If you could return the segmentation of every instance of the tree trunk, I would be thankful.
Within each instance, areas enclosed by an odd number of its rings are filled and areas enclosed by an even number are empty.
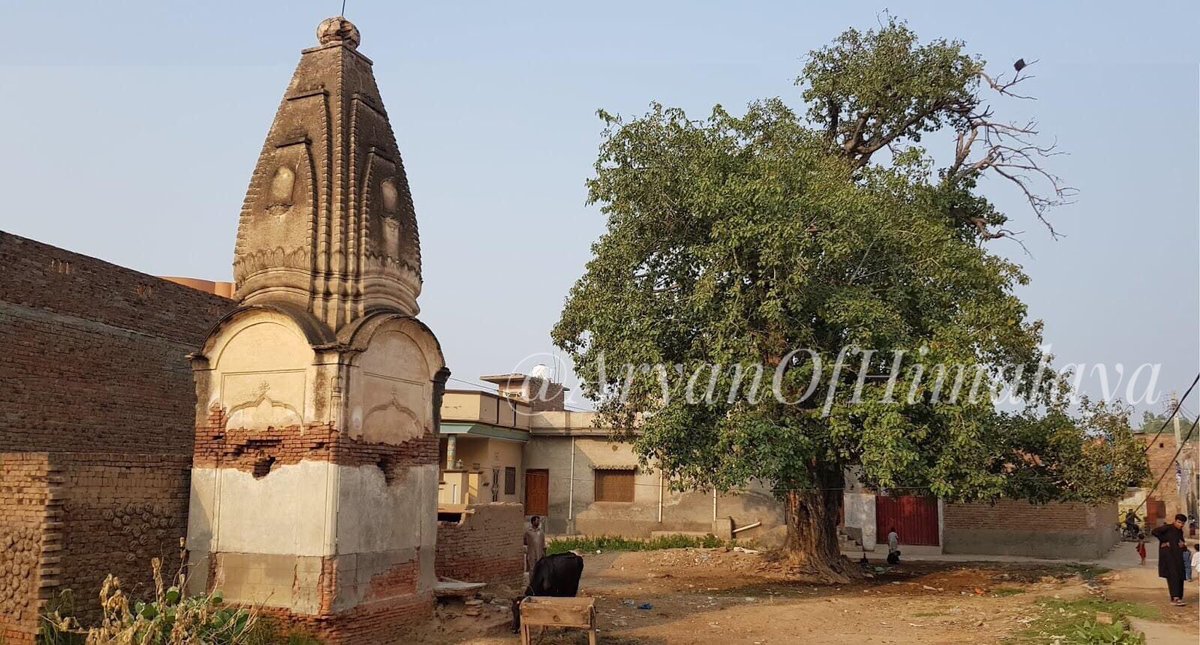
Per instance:
[[[843,492],[840,485],[842,478],[838,477],[823,477],[818,479],[818,488],[814,490],[792,490],[787,493],[787,536],[786,547],[791,559],[816,576],[831,582],[848,582],[850,570],[849,562],[841,555],[837,533],[837,527]]]

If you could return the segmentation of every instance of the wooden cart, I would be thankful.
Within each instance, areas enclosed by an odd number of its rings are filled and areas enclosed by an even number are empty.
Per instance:
[[[596,645],[597,640],[594,599],[581,597],[547,597],[531,596],[524,599],[520,604],[521,626],[521,645],[531,645],[531,627],[549,627],[583,629],[588,631],[589,645]]]

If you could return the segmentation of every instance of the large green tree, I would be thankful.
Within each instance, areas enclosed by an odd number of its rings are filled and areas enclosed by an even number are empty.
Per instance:
[[[1020,267],[990,250],[996,239],[1012,237],[1007,219],[979,189],[986,173],[1009,180],[1027,196],[1036,219],[1069,194],[1039,163],[1052,149],[1031,144],[1032,126],[1000,123],[985,103],[984,94],[1009,95],[1020,78],[994,78],[957,42],[920,43],[908,26],[894,20],[871,32],[847,31],[831,45],[812,53],[798,81],[808,110],[800,113],[777,98],[752,103],[740,117],[717,106],[705,120],[659,105],[633,120],[601,112],[607,127],[589,191],[609,220],[585,273],[572,290],[552,336],[573,359],[585,393],[596,400],[605,422],[634,441],[637,451],[682,487],[733,488],[754,480],[768,481],[786,503],[790,552],[822,574],[838,578],[846,570],[837,548],[836,520],[847,468],[877,490],[912,490],[949,499],[992,499],[1006,494],[1040,500],[1113,496],[1125,484],[1111,484],[1139,466],[1121,411],[1089,407],[1075,420],[1058,404],[1043,414],[998,412],[990,396],[967,396],[972,385],[987,390],[1021,370],[1033,375],[1040,363],[1041,324],[1029,319],[1013,288],[1027,280]],[[1031,406],[1048,405],[1059,380],[1025,378],[1014,388]],[[921,145],[932,134],[953,148],[941,166]],[[1088,465],[1106,461],[1123,470],[1106,480]],[[959,373],[960,391],[948,396]]]

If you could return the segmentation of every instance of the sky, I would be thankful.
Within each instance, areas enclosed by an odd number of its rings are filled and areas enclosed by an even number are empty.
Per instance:
[[[1121,363],[1126,379],[1142,363],[1161,364],[1158,390],[1183,392],[1200,369],[1200,47],[1195,36],[1200,10],[1195,2],[818,3],[772,2],[349,2],[345,13],[362,31],[361,51],[370,57],[402,152],[418,214],[423,260],[422,318],[440,338],[456,386],[554,361],[549,332],[605,223],[598,206],[586,204],[585,180],[592,175],[602,128],[595,110],[641,115],[654,100],[703,116],[717,103],[737,112],[752,100],[777,96],[798,107],[800,93],[793,83],[809,51],[833,40],[844,28],[877,26],[886,11],[907,21],[923,39],[958,38],[1002,73],[1018,58],[1038,61],[1025,88],[1037,101],[1003,101],[1000,116],[1037,119],[1041,132],[1069,154],[1054,159],[1050,167],[1080,192],[1074,203],[1051,214],[1064,239],[1052,240],[1010,187],[991,182],[983,187],[1012,217],[1029,252],[1002,240],[994,248],[1023,264],[1033,282],[1019,291],[1060,363],[1107,364],[1111,388]],[[314,45],[316,24],[340,10],[340,1],[4,1],[0,18],[9,27],[0,43],[0,118],[5,127],[0,169],[0,229],[153,274],[229,280],[238,212],[263,140],[302,49]],[[1099,379],[1088,378],[1083,389],[1100,395]],[[1194,393],[1186,408],[1200,408]]]

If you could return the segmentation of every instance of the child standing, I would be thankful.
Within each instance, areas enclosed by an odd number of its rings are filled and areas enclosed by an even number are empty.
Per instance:
[[[1193,559],[1191,550],[1184,545],[1182,551],[1184,566],[1184,573],[1185,581],[1191,581],[1192,577],[1192,561]]]
[[[1145,537],[1144,533],[1138,533],[1138,541],[1136,547],[1136,551],[1140,557],[1140,566],[1144,566],[1147,555]]]

